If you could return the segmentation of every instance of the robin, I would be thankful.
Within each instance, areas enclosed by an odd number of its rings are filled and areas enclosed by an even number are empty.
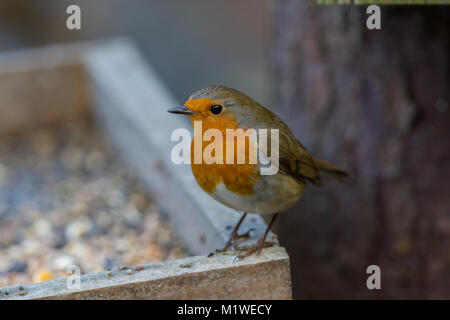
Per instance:
[[[201,188],[217,201],[231,208],[244,213],[234,228],[224,248],[215,252],[227,251],[238,239],[248,235],[238,235],[238,229],[249,212],[271,217],[264,234],[257,243],[236,258],[242,259],[255,253],[259,254],[263,247],[270,244],[264,242],[279,213],[288,209],[300,198],[307,183],[321,185],[322,173],[330,175],[340,180],[350,177],[350,173],[324,161],[314,158],[294,136],[286,124],[276,115],[243,93],[237,90],[223,86],[211,86],[200,90],[192,94],[183,106],[179,106],[169,109],[169,113],[182,114],[189,116],[193,124],[197,121],[201,122],[202,138],[204,132],[209,129],[215,129],[227,136],[227,130],[241,129],[245,130],[278,129],[278,157],[277,162],[278,170],[275,174],[261,175],[261,163],[252,163],[248,161],[243,163],[227,163],[226,158],[227,148],[225,147],[227,138],[223,141],[224,148],[223,155],[224,161],[220,163],[208,163],[191,161],[191,166],[194,177]],[[194,142],[197,134],[194,129],[194,138],[191,144],[191,160],[193,160]],[[248,157],[253,140],[247,139],[248,145],[245,150]],[[234,137],[234,158],[237,158],[236,145],[236,137]],[[201,150],[204,151],[206,147],[202,142]],[[272,145],[271,139],[267,145]]]

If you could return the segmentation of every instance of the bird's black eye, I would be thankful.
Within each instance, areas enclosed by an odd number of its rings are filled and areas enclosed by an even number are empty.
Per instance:
[[[221,105],[213,105],[210,110],[211,110],[212,113],[216,115],[220,114],[221,113],[223,108],[222,107]]]

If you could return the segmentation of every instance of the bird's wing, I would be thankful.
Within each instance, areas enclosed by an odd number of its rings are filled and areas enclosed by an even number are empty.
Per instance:
[[[317,185],[321,185],[321,182],[319,170],[314,161],[314,159],[300,142],[294,138],[290,132],[286,133],[284,130],[280,130],[279,141],[279,154],[280,158],[279,163],[279,170],[283,173],[293,176],[296,180],[300,180],[304,182],[305,179]]]
[[[305,148],[294,136],[288,127],[279,117],[269,110],[256,103],[254,106],[260,114],[265,116],[257,118],[260,128],[265,128],[278,129],[279,133],[279,171],[284,174],[288,174],[295,178],[296,180],[304,182],[307,180],[317,185],[321,184],[319,169],[314,161],[314,159]],[[268,148],[270,151],[270,138],[268,144]],[[248,127],[252,127],[252,123],[248,123]]]

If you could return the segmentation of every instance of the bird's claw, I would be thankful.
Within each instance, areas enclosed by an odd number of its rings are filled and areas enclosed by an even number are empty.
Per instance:
[[[238,239],[239,240],[245,238],[249,238],[252,231],[254,231],[254,228],[249,228],[248,231],[243,234],[238,234],[237,232],[233,231],[228,241],[224,247],[225,248],[220,249],[216,249],[215,252],[208,253],[208,257],[211,257],[215,255],[215,254],[222,253],[226,252],[232,245],[235,250],[239,250],[237,246]]]
[[[241,250],[244,251],[244,250],[248,251],[244,253],[239,255],[234,258],[233,263],[240,261],[250,256],[255,253],[259,256],[263,248],[270,247],[274,245],[272,242],[264,242],[262,243],[258,242],[257,244],[249,248]]]
[[[252,232],[256,229],[252,228],[249,228],[246,233],[240,234],[240,235],[236,233],[234,237],[234,240],[238,240],[244,238],[249,238],[251,233]]]
[[[236,234],[232,236],[233,241],[233,247],[235,250],[239,250],[238,246],[238,241],[241,239],[246,239],[250,238],[251,232],[255,231],[254,230],[254,228],[249,228],[248,231],[240,235],[236,233]]]

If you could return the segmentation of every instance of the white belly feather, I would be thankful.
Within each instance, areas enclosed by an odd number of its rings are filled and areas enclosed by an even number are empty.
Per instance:
[[[251,213],[266,214],[272,214],[284,211],[293,205],[300,197],[304,189],[305,185],[296,181],[295,179],[288,175],[278,173],[274,175],[259,176],[261,177],[254,186],[254,194],[249,196],[237,194],[228,190],[224,184],[220,183],[210,195],[215,199],[225,205],[238,211]]]

